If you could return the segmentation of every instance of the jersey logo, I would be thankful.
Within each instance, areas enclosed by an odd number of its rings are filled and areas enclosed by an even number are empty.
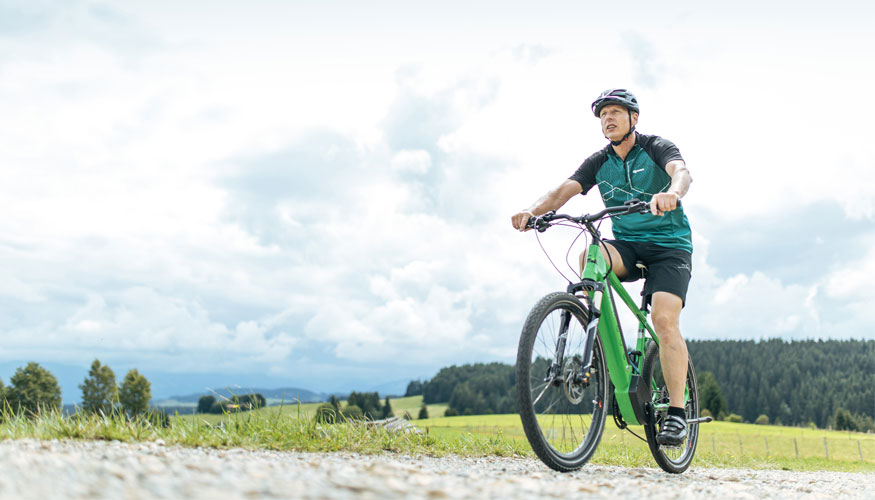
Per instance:
[[[632,174],[633,173],[636,173],[644,171],[644,168],[640,168],[642,169],[633,170]]]

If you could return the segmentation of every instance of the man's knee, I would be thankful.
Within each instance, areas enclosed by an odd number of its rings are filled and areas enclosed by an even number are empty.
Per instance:
[[[672,333],[678,330],[679,322],[679,318],[678,316],[666,311],[661,311],[653,310],[652,319],[654,327],[658,333],[662,334],[662,332]]]
[[[680,336],[679,327],[679,318],[683,303],[681,298],[673,294],[666,292],[655,292],[652,297],[652,322],[658,334],[663,335]]]

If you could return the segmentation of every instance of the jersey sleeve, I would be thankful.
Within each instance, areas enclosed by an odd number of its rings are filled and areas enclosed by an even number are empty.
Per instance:
[[[581,185],[582,189],[581,195],[585,195],[596,183],[596,174],[598,170],[605,161],[603,151],[599,151],[592,155],[583,162],[569,179],[576,181]]]
[[[648,153],[660,168],[665,169],[666,165],[672,161],[679,160],[683,161],[683,158],[677,146],[672,142],[661,137],[654,137],[650,144]]]

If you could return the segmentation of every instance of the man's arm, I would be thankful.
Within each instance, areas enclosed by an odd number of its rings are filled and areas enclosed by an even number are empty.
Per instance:
[[[667,191],[653,196],[651,200],[651,214],[659,216],[663,216],[665,212],[671,211],[677,208],[678,200],[686,194],[692,181],[690,173],[683,160],[675,160],[668,163],[665,169],[671,178],[671,183]]]
[[[565,204],[570,198],[582,192],[582,188],[581,184],[574,180],[568,179],[559,186],[545,194],[528,208],[512,216],[512,221],[513,227],[524,232],[526,224],[530,218],[537,215],[541,215],[552,210],[557,210]]]

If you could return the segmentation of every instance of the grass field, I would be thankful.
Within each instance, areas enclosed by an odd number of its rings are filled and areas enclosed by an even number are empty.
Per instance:
[[[712,422],[701,426],[695,466],[768,468],[798,470],[834,470],[875,472],[875,435],[817,429],[718,422]],[[390,399],[395,416],[402,416],[406,411],[414,418],[410,421],[434,443],[440,443],[433,453],[451,452],[465,454],[532,455],[517,414],[443,417],[447,405],[427,405],[430,419],[416,420],[422,403],[422,396]],[[619,430],[609,417],[602,441],[593,459],[593,463],[633,466],[655,466],[647,445],[627,431]],[[187,415],[175,417],[184,421],[216,425],[229,419],[252,418],[269,421],[281,418],[311,420],[319,404],[312,403],[269,407],[237,415]],[[630,429],[640,436],[644,436],[643,428],[639,426]]]
[[[701,425],[695,464],[702,466],[770,468],[797,470],[822,470],[875,471],[875,435],[816,429],[720,422],[713,422]],[[500,436],[504,439],[527,443],[518,414],[508,415],[486,415],[437,418],[414,422],[419,427],[440,438],[456,438],[469,434],[479,436]],[[612,464],[630,466],[654,466],[647,444],[626,431],[620,431],[609,418],[600,446],[593,459],[593,463]],[[643,426],[632,426],[631,430],[644,438]]]
[[[400,433],[362,421],[334,424],[319,424],[312,418],[317,404],[301,405],[296,404],[224,415],[186,415],[171,417],[169,426],[162,426],[144,419],[133,419],[120,415],[68,415],[55,411],[31,417],[4,412],[0,416],[0,439],[83,439],[117,440],[129,442],[163,440],[167,445],[305,451],[374,453],[389,452],[438,456],[453,454],[464,456],[534,456],[524,435],[518,414],[439,417],[411,421],[421,433]],[[692,466],[802,470],[827,470],[875,473],[875,435],[799,428],[713,422],[702,426],[697,454]],[[628,432],[618,430],[610,420],[606,425],[604,436],[592,462],[633,467],[656,466],[646,445]],[[421,398],[400,398],[393,401],[396,414],[421,408]],[[433,415],[442,414],[445,408],[442,404],[428,408]],[[642,428],[632,429],[643,436]]]

